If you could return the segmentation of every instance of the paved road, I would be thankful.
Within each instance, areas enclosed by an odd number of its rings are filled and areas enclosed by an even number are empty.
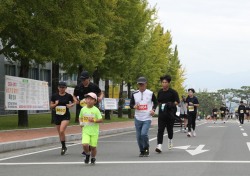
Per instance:
[[[212,176],[232,176],[241,175],[239,176],[249,175],[250,171],[249,164],[250,166],[250,140],[248,136],[250,133],[250,122],[241,126],[235,121],[231,121],[224,124],[220,122],[214,125],[212,122],[199,121],[197,129],[197,137],[187,138],[185,133],[181,133],[177,127],[175,128],[174,141],[174,149],[170,150],[167,149],[167,135],[164,139],[163,152],[159,154],[153,151],[156,145],[156,139],[157,129],[153,127],[150,131],[150,157],[138,157],[139,152],[135,138],[135,131],[101,137],[99,144],[96,165],[85,165],[80,154],[82,150],[81,148],[80,141],[68,144],[68,154],[64,156],[60,156],[60,145],[50,145],[39,148],[29,149],[0,154],[0,176],[24,175],[29,176],[50,175],[57,176],[68,175],[89,175],[93,176],[97,175],[118,176],[139,176],[143,175],[147,176],[151,175],[156,176],[166,175],[175,176]]]

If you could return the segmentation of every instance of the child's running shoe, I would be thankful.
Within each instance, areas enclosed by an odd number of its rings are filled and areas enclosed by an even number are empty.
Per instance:
[[[85,161],[84,159],[85,164],[89,164],[90,156],[91,155],[87,154],[86,155]]]
[[[96,160],[96,158],[91,158],[91,164],[95,164]]]

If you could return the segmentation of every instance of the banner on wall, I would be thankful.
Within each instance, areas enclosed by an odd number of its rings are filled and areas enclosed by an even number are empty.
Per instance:
[[[17,77],[5,75],[5,110],[48,110],[50,109],[49,104],[49,95],[48,82],[30,79],[27,78]]]

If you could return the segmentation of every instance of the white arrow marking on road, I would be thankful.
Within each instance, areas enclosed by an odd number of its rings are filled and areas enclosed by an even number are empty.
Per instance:
[[[250,152],[250,142],[247,142],[247,145]]]
[[[205,145],[199,145],[196,149],[192,150],[186,150],[187,152],[193,156],[199,154],[204,153],[202,152],[210,151],[208,150],[202,150]]]
[[[185,146],[172,147],[178,149],[182,149],[186,150],[191,146],[189,145]]]
[[[216,127],[222,128],[227,126],[209,126],[207,127],[214,128],[218,128]]]

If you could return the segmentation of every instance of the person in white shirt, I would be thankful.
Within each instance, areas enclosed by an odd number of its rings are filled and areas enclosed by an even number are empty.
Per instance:
[[[135,120],[136,135],[137,141],[139,148],[140,152],[139,157],[148,157],[149,155],[149,141],[148,132],[151,125],[152,117],[155,113],[155,110],[157,106],[157,101],[156,97],[153,92],[147,89],[147,81],[145,77],[139,77],[137,81],[137,86],[138,84],[139,89],[133,93],[131,99],[130,103],[130,107],[131,109],[135,109],[135,117],[134,122]]]

